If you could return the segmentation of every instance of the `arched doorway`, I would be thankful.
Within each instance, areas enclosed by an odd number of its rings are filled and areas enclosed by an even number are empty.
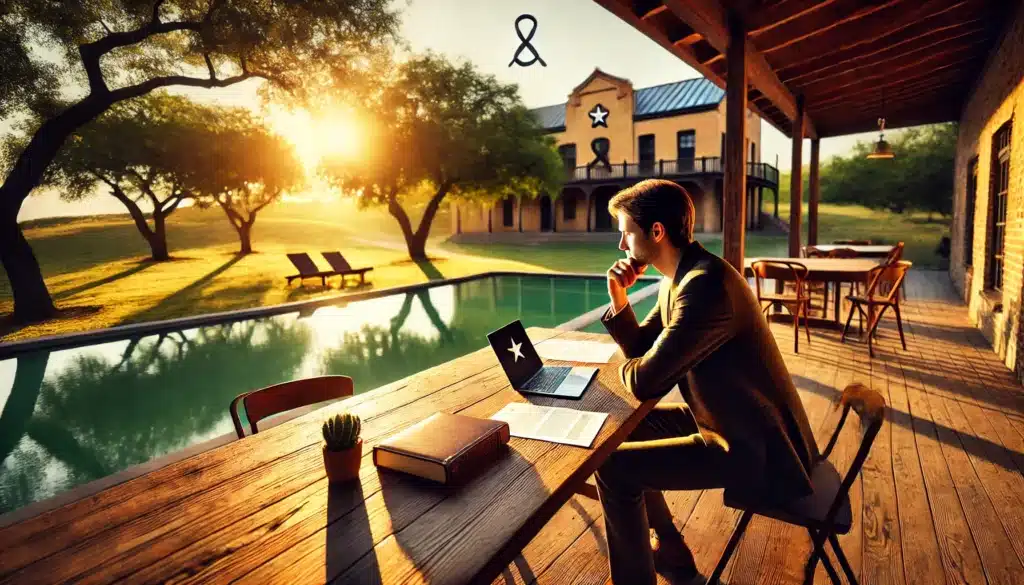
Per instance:
[[[549,195],[544,195],[540,200],[540,230],[544,232],[552,231],[552,201]]]
[[[614,231],[615,228],[613,219],[609,213],[607,208],[610,200],[620,189],[616,186],[602,186],[595,189],[592,197],[594,204],[594,211],[595,215],[594,222],[594,231]]]

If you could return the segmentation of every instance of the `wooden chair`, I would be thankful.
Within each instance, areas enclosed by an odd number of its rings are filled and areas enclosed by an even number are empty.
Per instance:
[[[354,392],[353,379],[347,376],[332,375],[290,381],[239,395],[231,403],[229,409],[236,432],[240,439],[245,436],[238,413],[238,406],[240,402],[250,424],[251,434],[258,433],[257,422],[269,416],[297,408],[335,399],[352,396]]]
[[[850,295],[846,297],[852,305],[841,336],[841,342],[844,341],[855,310],[859,313],[861,319],[866,316],[868,320],[868,337],[869,355],[873,358],[873,350],[872,339],[882,316],[887,308],[892,307],[895,313],[900,338],[903,349],[907,349],[903,330],[899,305],[899,290],[908,270],[913,264],[908,261],[899,261],[892,264],[880,265],[872,268],[869,274],[869,283],[865,295]],[[882,289],[888,291],[883,294]]]
[[[810,309],[821,309],[822,317],[827,317],[828,313],[829,293],[830,288],[828,282],[808,282],[807,287],[811,298]],[[802,256],[808,258],[825,258],[830,254],[813,246],[804,246],[802,249]],[[814,302],[817,294],[821,302],[816,306]]]
[[[804,325],[808,342],[810,342],[808,319],[808,310],[810,299],[806,287],[807,267],[798,262],[779,260],[760,260],[752,263],[751,268],[755,278],[755,291],[759,306],[764,314],[776,303],[781,304],[793,315],[794,335],[794,353],[798,353],[799,329],[799,323],[801,312],[804,317]],[[762,293],[762,282],[765,278],[778,281],[790,281],[794,283],[794,295]]]
[[[859,253],[851,248],[837,248],[832,250],[828,254],[828,258],[851,259],[859,257]],[[850,283],[850,294],[858,294],[860,291],[859,283],[855,282]],[[842,295],[842,283],[836,282],[835,286],[840,287],[840,295]]]
[[[892,264],[901,260],[904,249],[905,243],[900,240],[889,253],[884,264]],[[900,285],[900,293],[902,300],[906,300],[905,290]],[[888,292],[887,290],[883,290],[883,292]]]
[[[299,279],[301,283],[305,278],[312,277],[319,277],[322,281],[322,286],[326,286],[326,278],[338,274],[333,270],[324,271],[319,269],[307,253],[288,253],[287,256],[293,265],[298,270],[298,274],[292,275],[286,277],[289,286],[294,279]]]
[[[324,258],[331,266],[335,273],[341,275],[343,287],[345,276],[356,275],[360,277],[360,285],[365,284],[365,273],[374,269],[371,267],[366,267],[355,269],[354,270],[340,252],[335,251],[333,252],[320,252]]]
[[[884,398],[877,392],[855,382],[844,389],[839,404],[843,410],[837,426],[825,450],[815,461],[811,473],[813,494],[782,505],[769,506],[739,501],[726,489],[724,493],[724,505],[744,512],[713,572],[707,581],[707,585],[716,585],[739,541],[753,516],[757,514],[807,529],[812,539],[812,552],[805,566],[805,583],[812,582],[815,569],[819,561],[823,564],[829,577],[834,585],[840,585],[840,578],[824,550],[824,544],[828,541],[850,585],[859,585],[839,542],[838,535],[850,532],[852,517],[849,491],[859,473],[885,418],[886,406]],[[841,480],[837,468],[827,459],[834,448],[851,408],[859,415],[862,434],[859,448],[845,476]]]

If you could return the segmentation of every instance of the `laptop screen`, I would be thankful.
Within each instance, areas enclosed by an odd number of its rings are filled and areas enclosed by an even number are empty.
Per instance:
[[[532,376],[543,367],[542,360],[536,352],[520,321],[517,320],[487,335],[488,340],[502,367],[514,388],[519,388]]]

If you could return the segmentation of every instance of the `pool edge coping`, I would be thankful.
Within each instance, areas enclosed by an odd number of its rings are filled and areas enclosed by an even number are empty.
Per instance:
[[[556,276],[574,278],[606,278],[605,274],[595,273],[539,272],[514,271],[491,271],[460,277],[378,289],[350,294],[341,294],[315,299],[210,313],[193,316],[120,325],[82,332],[51,335],[19,341],[0,343],[0,361],[27,352],[45,349],[60,349],[129,336],[150,334],[274,315],[334,304],[342,300],[352,302],[371,299],[392,294],[406,293],[434,287],[461,283],[471,280],[501,276]],[[661,277],[641,276],[644,281],[659,281]]]

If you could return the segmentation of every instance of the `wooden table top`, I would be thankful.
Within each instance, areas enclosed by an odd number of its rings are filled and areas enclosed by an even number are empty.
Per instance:
[[[798,262],[808,268],[807,280],[836,282],[865,281],[871,269],[881,264],[884,259],[876,258],[857,258],[849,259],[827,258],[797,258],[775,257],[747,257],[745,261],[745,276],[754,276],[750,268],[753,262],[760,260]]]
[[[581,401],[524,396],[512,390],[489,347],[378,389],[329,406],[257,434],[183,460],[0,530],[0,583],[227,582],[271,583],[428,582],[434,584],[490,582],[503,570],[654,405],[654,401],[639,403],[617,380],[621,353],[602,367]],[[512,437],[509,454],[462,488],[449,488],[373,467],[370,448],[386,437],[440,410],[487,418],[513,400],[610,413],[591,449]],[[327,484],[321,452],[322,419],[344,408],[363,417],[364,453],[359,482],[336,487]],[[551,338],[610,340],[604,335],[531,328],[529,334],[535,344]]]

